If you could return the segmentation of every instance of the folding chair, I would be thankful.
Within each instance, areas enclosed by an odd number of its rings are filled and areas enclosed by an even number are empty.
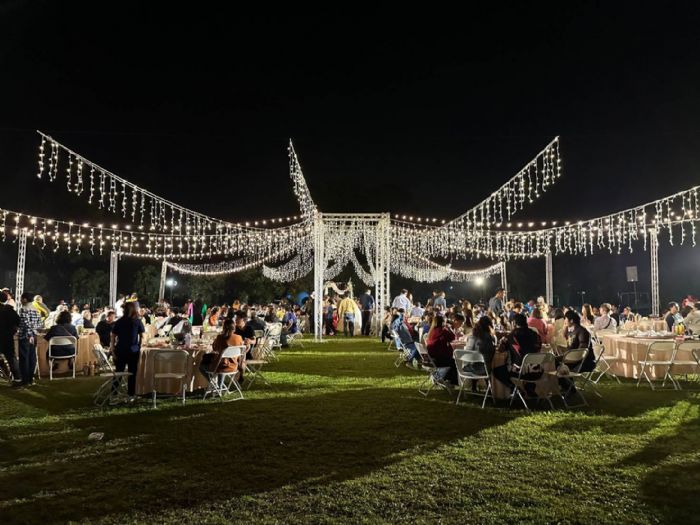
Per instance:
[[[239,400],[244,398],[241,388],[235,377],[239,372],[238,370],[234,372],[207,372],[209,383],[202,399],[206,399],[207,395],[218,396],[223,403],[225,395],[236,391],[240,395],[232,400]],[[215,369],[216,371],[223,359],[238,359],[240,364],[242,354],[245,353],[246,346],[232,346],[225,349],[220,356]]]
[[[397,344],[395,342],[397,337],[396,333],[393,329],[389,331],[388,339],[389,343],[388,342],[387,350],[391,350],[392,349],[392,345],[393,345]]]
[[[94,404],[101,407],[117,404],[128,400],[128,385],[125,379],[133,374],[130,372],[116,372],[109,360],[103,348],[100,344],[93,345],[93,354],[97,361],[98,366],[100,370],[100,377],[106,378],[106,382],[102,383],[94,395]]]
[[[492,390],[491,379],[483,354],[477,351],[461,350],[455,350],[453,353],[457,369],[459,388],[456,404],[458,404],[465,387],[468,381],[476,381],[483,380],[486,384],[486,390],[483,395],[482,408],[483,410],[490,393],[493,402],[496,403]],[[463,370],[467,365],[482,364],[485,371],[484,375]],[[480,392],[468,391],[467,393],[474,395],[480,395]]]
[[[664,388],[667,380],[670,379],[674,389],[678,391],[679,387],[671,376],[669,376],[669,370],[672,364],[675,351],[675,343],[672,341],[656,341],[648,345],[644,359],[638,362],[640,368],[638,376],[637,387],[640,385],[642,378],[646,379],[652,390],[655,390],[654,384],[647,371],[651,367],[655,366],[666,367],[666,369],[661,387]]]
[[[417,343],[416,347],[421,358],[421,367],[423,371],[427,372],[426,378],[420,385],[418,389],[419,393],[427,397],[432,389],[436,386],[446,391],[452,396],[452,389],[448,382],[443,379],[450,367],[437,367],[434,361],[423,344]]]
[[[523,391],[527,393],[524,387],[528,384],[532,384],[536,385],[549,376],[544,371],[545,366],[550,366],[555,367],[555,356],[550,353],[534,353],[526,354],[521,364],[517,377],[511,379],[515,385],[511,394],[510,401],[511,408],[517,396],[527,410],[531,410],[525,399],[538,400],[545,399],[549,404],[551,409],[555,410],[551,399],[551,391],[545,398],[524,396],[520,389],[523,387]],[[542,367],[542,375],[537,379],[529,379],[525,377],[535,365]]]
[[[73,359],[73,364],[72,377],[76,378],[77,344],[77,338],[73,336],[57,336],[50,339],[48,344],[49,370],[50,380],[53,380],[53,365],[56,360],[60,360]],[[72,345],[74,349],[72,354],[65,356],[53,356],[52,351],[54,346],[67,346]]]
[[[249,390],[256,380],[259,379],[267,386],[271,386],[270,384],[262,373],[262,367],[268,363],[264,360],[260,359],[246,359],[245,356],[242,360],[242,367],[245,372],[245,378],[249,380],[245,385],[245,389]]]
[[[576,388],[576,380],[579,379],[586,381],[586,376],[580,371],[588,355],[589,348],[580,348],[567,351],[563,356],[562,365],[566,365],[569,369],[568,375],[559,375],[558,371],[548,371],[547,374],[554,376],[560,379],[564,379],[569,380],[569,386],[565,392],[560,392],[560,396],[564,405],[568,409],[584,406],[588,406],[588,402],[583,394],[583,388]],[[576,405],[571,404],[566,400],[573,391],[579,396],[581,403]]]
[[[615,379],[619,383],[621,383],[619,377],[611,370],[611,363],[613,363],[621,360],[617,353],[607,356],[605,346],[595,335],[592,341],[592,347],[595,359],[595,369],[588,374],[589,381],[597,385],[603,376],[608,376]],[[596,378],[593,374],[597,374]]]
[[[297,345],[302,347],[300,348],[305,348],[302,341],[303,335],[300,331],[295,333],[291,333],[287,334],[287,343],[290,348],[296,344]]]
[[[700,382],[700,341],[687,341],[677,344],[672,358],[672,362],[668,370],[669,378],[678,386],[678,390],[682,388],[674,373],[674,367],[681,366],[688,367],[692,367],[696,383]],[[688,371],[678,375],[684,375],[687,382],[688,380]]]
[[[157,408],[157,385],[160,380],[179,380],[181,384],[179,388],[181,392],[182,405],[186,403],[187,373],[190,356],[185,350],[163,349],[165,350],[154,350],[153,363],[153,373],[152,377],[153,383],[152,400],[153,404],[153,408]],[[169,370],[166,372],[161,372],[158,370]]]
[[[267,326],[265,337],[269,345],[270,350],[274,353],[275,350],[281,350],[281,336],[282,328],[281,323],[273,323]]]
[[[409,355],[409,350],[405,346],[401,340],[396,332],[394,332],[394,340],[396,343],[398,354],[396,359],[394,363],[397,368],[401,366],[407,359]]]

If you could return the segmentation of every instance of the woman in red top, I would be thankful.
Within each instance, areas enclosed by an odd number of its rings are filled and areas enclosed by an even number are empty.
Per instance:
[[[457,376],[456,366],[453,355],[453,349],[450,343],[455,340],[455,334],[449,327],[445,326],[445,318],[441,315],[435,315],[427,339],[427,351],[438,368],[449,367],[449,370],[444,379],[456,385],[458,381]]]
[[[543,342],[547,341],[547,326],[543,319],[542,313],[539,308],[535,308],[532,313],[530,318],[528,318],[528,327],[535,328]]]

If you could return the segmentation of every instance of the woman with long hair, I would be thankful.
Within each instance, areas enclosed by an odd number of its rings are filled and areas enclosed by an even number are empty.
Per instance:
[[[116,372],[123,372],[128,366],[128,370],[131,374],[128,379],[128,392],[132,399],[135,393],[136,378],[140,356],[141,345],[145,329],[138,312],[137,303],[133,302],[126,302],[123,306],[124,315],[115,322],[112,329],[110,350],[115,357]]]
[[[591,304],[585,303],[582,307],[581,321],[581,325],[591,325],[595,322],[595,318]]]
[[[244,344],[242,337],[235,333],[235,322],[231,319],[226,319],[223,324],[222,332],[215,338],[212,344],[212,351],[207,353],[203,356],[199,366],[200,371],[204,377],[208,377],[208,373],[225,373],[234,372],[239,369],[239,360],[227,359],[220,360],[221,355],[225,349],[231,346],[243,346]]]
[[[435,363],[438,368],[450,368],[444,379],[455,385],[457,384],[457,377],[456,366],[453,355],[453,350],[451,343],[456,337],[453,331],[445,325],[445,317],[441,315],[434,315],[431,327],[426,341],[427,351]]]

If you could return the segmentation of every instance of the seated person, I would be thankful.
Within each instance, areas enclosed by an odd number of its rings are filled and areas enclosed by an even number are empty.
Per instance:
[[[209,315],[207,319],[207,325],[210,327],[216,327],[218,326],[219,314],[219,308],[217,307],[212,307],[209,313]]]
[[[241,337],[245,346],[247,347],[246,355],[246,359],[252,359],[251,351],[255,343],[255,335],[252,327],[247,324],[247,315],[244,311],[240,310],[235,313],[235,333]]]
[[[95,327],[92,322],[92,314],[89,309],[85,309],[82,313],[82,324],[83,328],[88,329],[94,329]]]
[[[446,326],[445,317],[441,315],[435,315],[426,341],[426,345],[428,353],[438,368],[448,368],[447,373],[443,378],[452,384],[457,385],[458,381],[455,361],[453,355],[453,349],[451,343],[456,338],[455,334],[450,328]]]
[[[486,365],[486,369],[490,369],[495,351],[495,334],[492,317],[484,315],[475,324],[470,335],[467,338],[465,350],[480,352],[484,358]],[[474,368],[470,371],[479,374],[485,374],[487,371],[482,368]],[[476,383],[474,380],[471,386],[473,392],[476,392]],[[473,367],[476,365],[470,365]]]
[[[406,365],[418,368],[420,365],[420,355],[407,325],[404,319],[404,309],[399,309],[397,313],[392,316],[391,326],[391,330],[395,331],[398,336],[398,340],[394,341],[398,350],[402,345],[408,352],[406,359]]]
[[[547,341],[547,326],[543,318],[542,310],[536,307],[532,312],[530,317],[528,318],[527,323],[528,327],[531,327],[536,329],[542,341]]]
[[[679,307],[678,303],[674,302],[670,302],[668,305],[668,313],[665,317],[665,319],[669,332],[672,332],[675,324],[683,322],[683,318],[679,312]]]
[[[250,317],[247,324],[252,327],[254,331],[264,331],[266,328],[266,324],[264,320],[257,315],[256,309],[250,309],[249,311]]]
[[[514,329],[502,340],[502,347],[498,349],[507,353],[504,364],[494,367],[492,371],[495,378],[512,390],[515,385],[511,382],[511,377],[518,377],[523,360],[527,354],[541,352],[542,341],[538,333],[529,328],[529,319],[521,312],[513,317]],[[542,376],[543,371],[532,371],[520,376],[529,381],[535,381]],[[535,396],[535,385],[531,383],[525,383],[525,390],[530,398]]]
[[[224,321],[222,332],[215,338],[212,344],[212,351],[207,353],[203,356],[199,366],[200,371],[204,377],[208,377],[208,373],[225,373],[236,372],[239,368],[239,364],[238,360],[230,359],[219,359],[225,349],[231,346],[244,346],[243,339],[239,335],[235,333],[235,325],[233,320],[228,319]]]
[[[44,337],[48,342],[54,337],[65,337],[70,336],[78,338],[77,330],[72,323],[72,317],[70,312],[64,310],[59,313],[56,318],[56,324],[52,326]],[[54,356],[66,356],[75,354],[76,350],[75,345],[55,345],[51,347],[51,354]],[[69,359],[69,365],[70,369],[74,366],[73,359]],[[54,370],[56,369],[57,363],[54,361]],[[49,358],[49,352],[47,349],[47,361]]]
[[[115,321],[116,315],[114,311],[111,310],[107,312],[106,318],[100,321],[97,325],[95,330],[99,337],[100,343],[104,349],[108,349],[110,345],[110,335],[112,331],[113,325]]]
[[[617,330],[617,322],[611,315],[612,307],[609,303],[604,303],[599,307],[600,316],[595,319],[593,327],[594,331],[605,330]]]
[[[568,310],[565,315],[568,331],[568,339],[567,350],[572,350],[588,348],[588,352],[585,360],[581,366],[581,361],[567,364],[570,370],[575,369],[581,372],[591,372],[595,367],[595,357],[592,348],[591,334],[587,329],[581,326],[581,317],[574,310]],[[559,384],[563,391],[575,392],[573,385],[567,378],[559,378]],[[557,364],[561,363],[563,357],[557,357]]]

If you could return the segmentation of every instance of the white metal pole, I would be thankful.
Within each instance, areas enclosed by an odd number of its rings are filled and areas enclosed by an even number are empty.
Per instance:
[[[504,299],[508,300],[507,299],[508,289],[507,277],[506,268],[506,262],[504,261],[502,262],[501,263],[501,270],[500,274],[501,278],[501,287],[505,290]]]
[[[167,261],[163,260],[162,263],[161,274],[160,279],[159,294],[158,299],[159,303],[163,303],[165,299],[164,297],[165,293],[165,286],[167,274],[167,269],[168,265]]]
[[[323,281],[325,265],[324,250],[324,231],[322,213],[316,212],[314,219],[314,228],[313,232],[314,236],[314,337],[317,342],[322,341],[323,327]]]
[[[110,255],[110,291],[109,304],[114,309],[117,301],[117,284],[118,268],[119,252],[113,250]]]
[[[552,306],[553,302],[553,275],[552,256],[551,251],[548,251],[546,255],[546,284],[545,299],[547,304]]]
[[[658,262],[658,233],[656,229],[649,229],[651,237],[650,240],[651,270],[651,315],[659,315],[660,310],[659,297],[659,285]]]
[[[19,301],[24,291],[25,272],[26,254],[27,231],[25,227],[19,230],[18,239],[18,252],[16,278],[15,295],[15,300]]]

